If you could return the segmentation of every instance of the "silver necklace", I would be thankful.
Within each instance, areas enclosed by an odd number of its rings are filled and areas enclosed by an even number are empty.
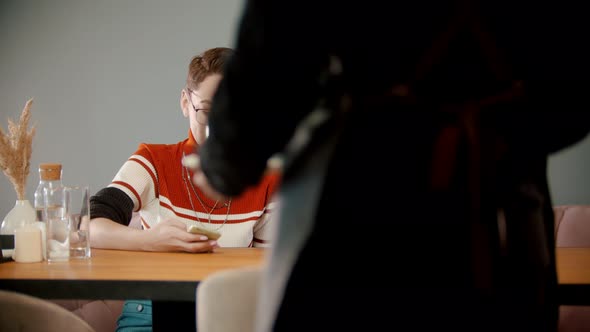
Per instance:
[[[228,206],[228,202],[224,202],[223,204],[218,207],[216,206],[219,202],[219,200],[217,200],[213,206],[213,207],[206,203],[200,196],[194,187],[192,183],[192,181],[189,181],[193,192],[199,202],[205,211],[207,211],[208,207],[210,209],[220,209]],[[187,167],[183,165],[186,172],[186,177],[190,179],[190,174]],[[183,152],[183,161],[185,157],[186,157],[184,151]],[[185,179],[185,183],[186,185],[186,181]],[[182,165],[182,160],[181,163]],[[184,172],[183,175],[184,177]]]
[[[199,223],[203,224],[203,223],[198,216],[197,212],[193,204],[188,182],[190,182],[190,187],[192,188],[193,192],[201,204],[205,212],[207,211],[203,203],[197,193],[191,181],[186,180],[191,177],[188,168],[181,164],[181,170],[182,178],[186,188],[189,202],[197,220]],[[231,197],[227,203],[223,205],[227,206],[227,211],[223,223],[218,227],[214,229],[216,231],[222,228],[227,222],[231,206],[232,198]],[[208,224],[211,225],[211,216],[213,212],[217,206],[219,200],[217,200],[214,205],[208,213]],[[184,158],[184,151],[183,156]]]

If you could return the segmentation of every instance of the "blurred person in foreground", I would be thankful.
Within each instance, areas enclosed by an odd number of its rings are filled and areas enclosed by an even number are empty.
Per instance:
[[[283,157],[284,176],[279,195],[279,228],[258,303],[257,331],[393,330],[406,326],[421,332],[451,327],[454,331],[557,331],[558,307],[552,203],[547,184],[547,156],[579,141],[589,132],[588,97],[589,53],[583,42],[589,29],[581,8],[528,1],[405,1],[381,2],[302,1],[279,4],[271,1],[249,0],[245,6],[236,43],[236,53],[228,62],[212,106],[209,138],[200,149],[200,163],[195,170],[194,183],[215,197],[231,197],[258,183],[270,157],[279,152]]]

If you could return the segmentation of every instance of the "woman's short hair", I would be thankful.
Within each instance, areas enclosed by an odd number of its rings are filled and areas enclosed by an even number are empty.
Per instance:
[[[186,84],[188,88],[194,90],[198,89],[199,84],[212,74],[222,74],[226,60],[235,52],[230,48],[222,47],[217,47],[209,49],[198,55],[192,58],[189,67]]]

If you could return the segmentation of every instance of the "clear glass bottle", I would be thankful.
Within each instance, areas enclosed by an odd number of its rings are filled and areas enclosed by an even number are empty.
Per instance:
[[[43,163],[39,165],[39,183],[34,194],[34,205],[36,212],[36,221],[46,222],[46,216],[44,216],[44,210],[45,206],[44,197],[44,188],[48,188],[50,192],[57,192],[57,189],[63,187],[62,180],[62,165],[58,163]],[[62,205],[61,197],[55,197],[49,202],[54,202],[56,207]]]
[[[58,214],[62,213],[63,209],[63,195],[62,190],[63,186],[62,181],[62,165],[58,163],[41,163],[39,166],[39,183],[34,195],[34,204],[37,224],[41,228],[42,234],[42,240],[43,258],[48,260],[47,251],[47,244],[48,230],[48,219],[47,212]],[[49,209],[45,210],[45,201],[49,202]],[[49,193],[48,197],[44,197],[45,193]]]

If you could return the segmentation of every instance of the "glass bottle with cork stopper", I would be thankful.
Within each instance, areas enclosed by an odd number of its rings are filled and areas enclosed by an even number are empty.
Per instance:
[[[43,258],[47,260],[47,219],[45,205],[45,192],[53,193],[55,194],[48,198],[54,208],[58,209],[62,204],[60,193],[59,189],[63,187],[62,180],[62,165],[59,163],[41,163],[39,166],[39,184],[34,194],[34,205],[36,213],[36,222],[42,231],[42,244]]]
[[[62,165],[59,163],[41,163],[39,166],[39,177],[40,179],[39,184],[34,194],[34,204],[36,212],[36,221],[44,222],[46,219],[44,215],[44,209],[45,205],[44,198],[44,188],[48,188],[52,192],[61,187],[62,187]],[[61,205],[61,201],[56,203],[56,205]]]

